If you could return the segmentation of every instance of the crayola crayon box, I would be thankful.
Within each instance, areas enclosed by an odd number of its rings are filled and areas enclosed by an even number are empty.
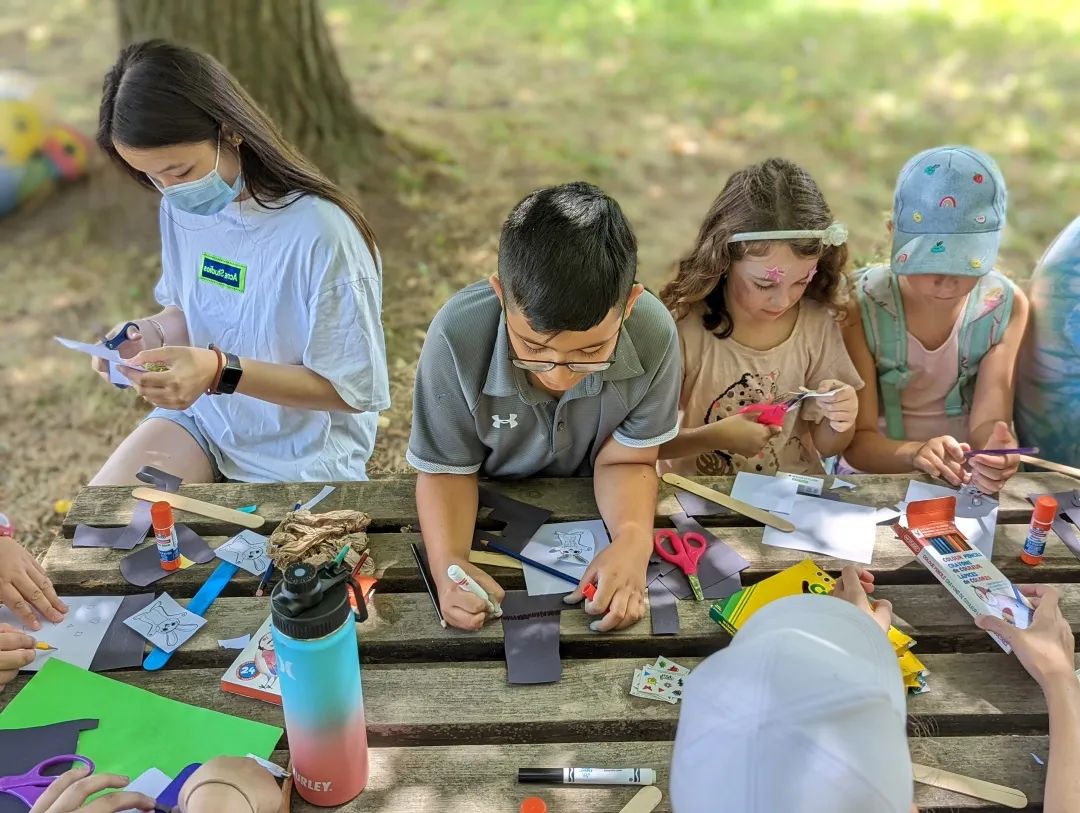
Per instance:
[[[955,496],[912,502],[907,505],[907,527],[897,522],[893,526],[894,532],[971,615],[993,615],[1023,630],[1031,624],[1034,610],[1029,602],[983,553],[971,545],[954,524],[956,504]],[[1012,648],[997,634],[989,633],[1007,654]]]

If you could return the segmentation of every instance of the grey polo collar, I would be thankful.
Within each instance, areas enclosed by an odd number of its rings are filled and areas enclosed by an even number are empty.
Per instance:
[[[513,366],[509,358],[509,344],[504,312],[500,312],[494,346],[483,390],[484,394],[493,397],[507,397],[518,395],[526,404],[535,405],[550,399],[547,394],[539,391],[529,383],[527,373]],[[589,375],[571,389],[565,397],[569,400],[580,397],[592,397],[599,394],[605,381],[618,381],[632,378],[645,374],[638,354],[624,322],[617,347],[615,361],[611,368],[601,373]]]

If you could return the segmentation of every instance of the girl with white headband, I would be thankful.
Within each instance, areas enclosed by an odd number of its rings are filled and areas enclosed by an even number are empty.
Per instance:
[[[821,191],[806,171],[785,159],[774,158],[746,168],[731,177],[707,214],[694,249],[679,262],[675,279],[662,290],[661,297],[676,319],[684,365],[679,436],[661,447],[661,470],[687,475],[723,475],[740,471],[761,472],[823,473],[822,459],[843,452],[853,435],[858,402],[855,390],[864,386],[844,347],[840,327],[846,289],[843,270],[847,261],[846,228],[835,222]],[[804,389],[828,394],[793,401]]]

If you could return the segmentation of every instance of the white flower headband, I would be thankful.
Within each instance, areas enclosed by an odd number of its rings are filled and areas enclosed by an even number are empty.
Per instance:
[[[729,239],[729,243],[763,240],[788,240],[814,238],[819,240],[826,246],[838,246],[846,243],[848,235],[847,226],[838,222],[834,222],[826,228],[821,230],[789,230],[748,232],[736,233]]]

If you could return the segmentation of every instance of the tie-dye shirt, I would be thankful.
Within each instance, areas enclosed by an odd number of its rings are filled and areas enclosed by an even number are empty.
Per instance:
[[[785,341],[770,350],[754,350],[730,338],[720,340],[703,326],[704,306],[698,306],[677,322],[684,369],[680,402],[681,428],[696,428],[738,413],[744,406],[775,401],[801,387],[816,389],[826,380],[838,380],[859,389],[864,385],[846,350],[838,323],[823,304],[805,298],[799,305],[799,313],[793,331]],[[697,455],[660,462],[660,471],[687,475],[728,475],[742,470],[770,474],[779,470],[793,473],[820,474],[824,469],[811,435],[813,425],[797,411],[788,414],[782,431],[757,456],[748,458],[719,449]]]

